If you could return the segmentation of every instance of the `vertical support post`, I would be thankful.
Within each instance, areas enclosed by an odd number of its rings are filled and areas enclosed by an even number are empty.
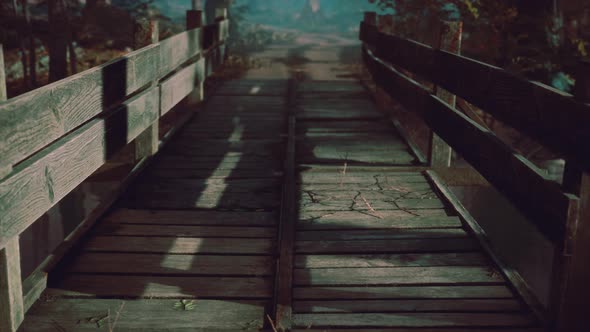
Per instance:
[[[7,242],[6,246],[0,249],[0,331],[12,332],[16,331],[24,319],[24,310],[22,286],[21,274],[19,240],[19,236],[15,236]],[[7,100],[7,92],[5,74],[5,69],[2,44],[0,44],[0,102]],[[0,167],[0,180],[6,175],[3,171],[9,171],[9,167]]]
[[[440,27],[440,32],[438,35],[438,39],[433,46],[441,50],[456,54],[460,54],[461,50],[462,32],[462,22],[454,21],[442,21]],[[451,166],[452,149],[440,137],[433,132],[431,132],[431,136],[429,150],[429,159],[431,167],[447,168]],[[447,91],[438,86],[435,88],[436,96],[454,108],[456,104],[456,97]]]
[[[566,226],[566,238],[561,252],[556,252],[557,272],[554,265],[554,273],[557,277],[553,285],[551,309],[552,331],[561,331],[576,332],[587,331],[588,325],[587,321],[588,317],[587,302],[590,297],[590,201],[590,174],[583,171],[575,165],[567,162],[563,186],[564,191],[577,195],[579,199],[575,206],[575,213],[569,216]],[[590,103],[590,63],[584,62],[578,67],[575,91],[575,99],[585,103]]]
[[[159,119],[148,128],[135,139],[135,154],[134,158],[136,162],[146,157],[152,156],[158,151],[159,145]],[[150,20],[144,19],[138,21],[135,26],[134,41],[134,48],[138,49],[147,45],[159,42],[159,26],[157,20]],[[154,68],[154,70],[158,70],[158,68]]]
[[[19,236],[15,236],[7,242],[6,247],[0,249],[0,331],[15,332],[24,320],[24,310],[22,286],[20,261]]]
[[[192,9],[187,11],[186,16],[186,29],[189,30],[203,27],[203,18],[204,12],[199,8],[202,8],[199,0],[192,0]],[[204,82],[200,80],[197,84],[194,91],[189,95],[188,102],[189,104],[201,102],[204,98]],[[201,28],[199,42],[202,44],[199,46],[203,47],[204,38],[202,29]]]
[[[393,15],[388,14],[388,15],[378,15],[378,21],[377,25],[378,31],[387,34],[393,34]],[[384,91],[381,87],[377,86],[376,89],[375,97],[378,108],[382,111],[387,111],[389,98],[388,94]]]

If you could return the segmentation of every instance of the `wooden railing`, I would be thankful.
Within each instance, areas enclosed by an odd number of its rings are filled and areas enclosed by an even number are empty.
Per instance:
[[[228,36],[229,24],[225,10],[221,11],[215,23],[202,27],[202,11],[192,10],[187,13],[187,31],[158,42],[158,27],[155,21],[143,21],[143,29],[136,32],[136,46],[146,46],[115,60],[14,98],[0,103],[0,331],[15,331],[23,320],[24,314],[46,287],[47,269],[39,269],[22,284],[20,268],[19,236],[40,217],[109,160],[117,152],[130,143],[135,143],[135,161],[141,163],[157,152],[159,145],[159,119],[188,95],[196,92],[199,99],[203,98],[203,82],[223,61],[225,50],[224,42]],[[4,81],[0,81],[0,89],[5,93]],[[54,256],[50,264],[44,262],[46,268],[57,260]]]
[[[500,68],[459,55],[396,36],[377,27],[377,14],[372,12],[365,15],[365,20],[361,25],[360,38],[363,42],[363,57],[367,67],[377,85],[409,111],[417,113],[428,126],[525,214],[544,236],[554,244],[556,249],[551,284],[549,307],[538,311],[550,328],[556,331],[581,331],[588,327],[584,313],[590,293],[590,205],[590,105],[585,103],[590,96],[588,92],[588,71],[579,77],[576,97],[514,75]],[[407,71],[462,98],[510,126],[531,137],[566,159],[566,172],[563,185],[548,180],[534,165],[503,142],[492,132],[456,109],[453,105],[438,97],[429,87],[408,76]],[[537,310],[540,305],[529,298],[524,298]]]

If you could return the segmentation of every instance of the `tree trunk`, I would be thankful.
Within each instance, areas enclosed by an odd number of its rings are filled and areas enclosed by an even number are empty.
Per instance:
[[[37,78],[36,67],[37,63],[36,54],[36,48],[35,39],[33,33],[29,8],[28,4],[28,0],[21,0],[22,11],[25,18],[26,23],[27,27],[27,36],[29,44],[29,70],[30,84],[31,88],[37,88]]]
[[[27,85],[29,84],[28,77],[28,67],[26,50],[25,46],[25,42],[23,38],[25,28],[19,25],[17,33],[19,40],[19,48],[21,55],[21,60],[23,71],[23,82]],[[15,18],[19,16],[17,4],[17,0],[13,0],[12,2],[14,14]]]
[[[62,0],[48,0],[49,26],[50,39],[49,44],[49,56],[50,60],[49,71],[49,82],[53,82],[67,77],[67,59],[68,35],[68,26],[67,22],[66,9]]]

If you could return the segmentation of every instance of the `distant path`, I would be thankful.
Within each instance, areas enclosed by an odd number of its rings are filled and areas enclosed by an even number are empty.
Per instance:
[[[331,34],[309,33],[300,33],[293,43],[286,45],[272,45],[265,50],[252,55],[264,65],[260,68],[255,68],[248,71],[244,78],[249,79],[287,79],[291,76],[291,72],[297,72],[311,80],[352,80],[347,64],[358,61],[360,54],[359,42],[355,39]]]

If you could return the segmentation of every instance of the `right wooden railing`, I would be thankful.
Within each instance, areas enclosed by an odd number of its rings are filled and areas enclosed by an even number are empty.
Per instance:
[[[365,64],[378,87],[409,111],[417,113],[428,126],[528,217],[541,233],[555,245],[556,251],[552,272],[549,306],[540,308],[539,303],[531,303],[552,331],[587,331],[588,300],[590,293],[590,107],[587,103],[590,97],[588,65],[582,65],[577,81],[576,96],[561,92],[547,86],[518,77],[500,68],[456,54],[396,36],[377,27],[377,14],[370,11],[361,24],[360,38],[363,42],[363,56]],[[483,110],[509,126],[529,136],[567,160],[563,185],[550,181],[529,161],[503,142],[492,132],[456,109],[450,99],[441,97],[429,87],[408,76],[407,72],[446,90]]]
[[[223,62],[229,27],[226,10],[219,10],[216,21],[202,27],[202,11],[198,10],[193,0],[193,10],[187,11],[187,31],[159,42],[157,21],[146,20],[138,22],[134,38],[136,51],[102,65],[5,101],[5,81],[0,82],[0,332],[16,331],[24,318],[24,314],[47,286],[47,274],[66,252],[92,223],[81,224],[24,282],[21,278],[19,236],[40,217],[129,144],[133,143],[133,160],[136,166],[144,164],[158,151],[160,145],[159,120],[189,95],[193,95],[196,103],[203,98],[203,82]],[[193,113],[189,111],[164,137],[176,131]],[[3,79],[3,66],[0,46],[0,79]],[[95,213],[94,220],[109,207],[104,207],[101,212]]]

